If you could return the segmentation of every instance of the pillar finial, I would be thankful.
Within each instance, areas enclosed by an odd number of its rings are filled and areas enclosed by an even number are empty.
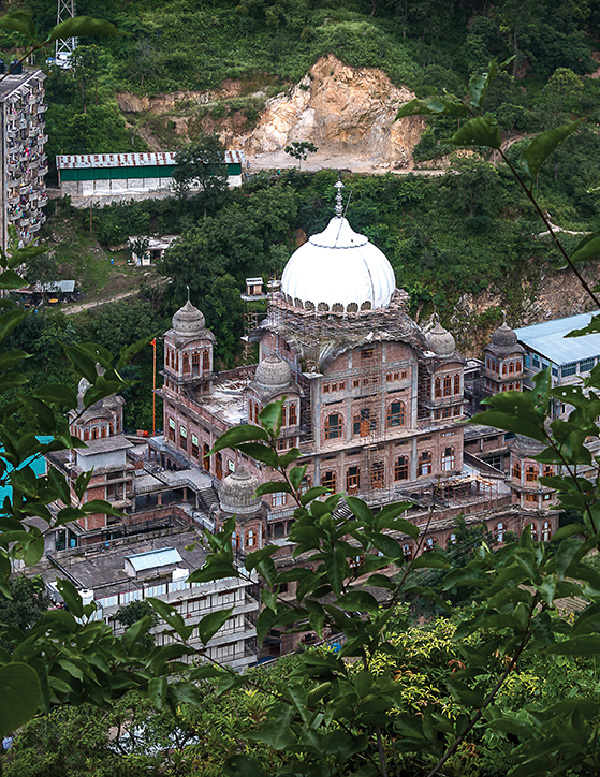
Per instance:
[[[190,289],[189,285],[186,286],[187,290],[187,302],[190,303]]]
[[[336,203],[335,210],[337,218],[341,218],[343,213],[343,209],[341,189],[344,188],[344,184],[342,183],[340,175],[338,173],[338,180],[334,185],[337,190],[336,197]]]

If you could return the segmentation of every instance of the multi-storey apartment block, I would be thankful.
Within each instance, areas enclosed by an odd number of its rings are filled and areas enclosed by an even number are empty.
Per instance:
[[[1,245],[5,251],[9,241],[9,225],[14,225],[20,242],[24,244],[35,238],[45,220],[42,209],[47,201],[44,177],[48,169],[43,147],[47,139],[45,133],[44,72],[27,68],[17,73],[17,68],[14,73],[4,76],[0,83],[0,101],[2,108],[1,137],[2,212],[1,231]]]

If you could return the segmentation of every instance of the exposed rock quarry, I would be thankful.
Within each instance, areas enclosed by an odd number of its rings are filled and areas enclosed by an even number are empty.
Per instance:
[[[408,89],[394,86],[386,74],[377,69],[358,69],[342,64],[333,54],[319,60],[288,96],[281,95],[268,101],[257,126],[246,136],[228,134],[224,139],[228,145],[242,147],[251,161],[262,167],[289,163],[290,158],[282,150],[292,141],[309,141],[320,149],[317,153],[309,155],[305,168],[314,169],[324,166],[339,166],[357,170],[410,170],[413,166],[412,149],[419,139],[424,123],[421,117],[410,117],[394,122],[399,106],[415,97]]]
[[[174,134],[186,143],[193,131],[218,132],[227,147],[244,149],[251,169],[262,168],[289,167],[296,163],[282,150],[293,141],[313,143],[319,150],[302,163],[303,169],[317,170],[323,167],[345,168],[358,172],[408,171],[414,169],[412,150],[419,139],[425,123],[421,117],[409,117],[396,122],[395,117],[399,106],[413,98],[414,94],[404,87],[396,87],[382,70],[371,68],[356,69],[343,64],[332,55],[320,59],[303,79],[287,93],[283,93],[267,101],[258,121],[252,130],[244,133],[245,118],[236,121],[237,113],[227,114],[218,122],[208,114],[199,119],[195,112],[198,107],[239,96],[245,91],[242,82],[231,80],[223,82],[219,89],[202,92],[177,92],[147,97],[124,92],[117,96],[119,107],[125,113],[145,112],[157,115],[167,114],[175,125]],[[164,138],[152,140],[149,126],[143,135],[151,147],[157,150],[164,147]],[[257,92],[250,97],[256,97],[265,92]]]

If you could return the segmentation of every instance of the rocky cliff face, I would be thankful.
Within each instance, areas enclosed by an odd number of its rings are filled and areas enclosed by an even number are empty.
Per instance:
[[[294,141],[313,143],[320,150],[303,163],[305,170],[332,167],[351,169],[358,172],[382,172],[386,170],[413,170],[412,150],[419,139],[425,121],[418,116],[394,121],[399,106],[415,96],[408,89],[394,86],[384,71],[372,68],[359,69],[343,65],[333,54],[320,59],[303,79],[287,92],[267,101],[252,130],[245,130],[245,124],[237,113],[227,112],[219,122],[210,115],[198,116],[199,107],[241,96],[244,90],[240,81],[224,82],[219,90],[208,92],[180,92],[143,98],[128,92],[118,95],[119,106],[124,113],[145,112],[154,116],[169,114],[174,125],[172,146],[180,145],[199,131],[218,132],[227,147],[244,149],[253,170],[257,167],[289,167],[294,162],[284,151],[285,146]],[[151,140],[151,123],[143,134],[151,146],[166,147],[164,134],[156,144]]]
[[[424,123],[420,117],[411,117],[394,122],[398,107],[415,96],[408,89],[394,86],[387,76],[379,69],[357,69],[342,64],[333,54],[319,60],[289,94],[280,96],[268,101],[256,127],[246,136],[232,134],[224,139],[228,144],[242,146],[250,159],[267,167],[271,159],[280,157],[285,146],[294,141],[314,143],[320,151],[311,155],[306,166],[312,169],[325,166],[333,160],[341,160],[343,167],[368,170],[397,169],[407,170],[413,167],[412,149],[419,139]]]

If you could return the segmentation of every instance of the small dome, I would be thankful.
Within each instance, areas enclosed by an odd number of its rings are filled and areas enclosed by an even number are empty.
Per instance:
[[[438,320],[434,327],[427,333],[426,338],[428,348],[438,355],[443,357],[450,356],[454,353],[456,347],[454,338],[451,333],[444,329]]]
[[[177,310],[172,319],[172,327],[176,334],[185,337],[189,337],[198,336],[202,334],[205,327],[205,318],[202,312],[191,304],[189,300],[184,306]]]
[[[505,319],[502,324],[498,327],[492,336],[492,341],[493,345],[503,348],[509,348],[515,346],[517,343],[517,334],[510,328]]]
[[[323,232],[310,237],[308,241],[293,253],[282,274],[281,291],[291,304],[323,312],[347,312],[383,308],[389,305],[396,286],[394,270],[382,251],[370,242],[366,236],[355,233],[346,218],[335,216]]]
[[[289,364],[274,354],[269,354],[261,361],[256,370],[255,375],[255,381],[261,389],[273,392],[277,390],[283,390],[288,387],[292,379],[292,372]]]
[[[220,489],[220,507],[224,512],[239,515],[245,515],[253,513],[259,510],[261,506],[261,498],[254,493],[260,482],[258,478],[251,475],[244,466],[239,466],[237,470],[222,481]]]

